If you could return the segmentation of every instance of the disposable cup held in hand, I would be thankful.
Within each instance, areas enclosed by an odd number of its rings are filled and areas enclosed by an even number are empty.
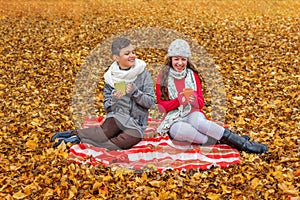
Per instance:
[[[124,82],[116,82],[114,85],[116,90],[118,91],[122,91],[123,94],[126,94],[126,83]]]
[[[183,94],[188,101],[191,99],[189,99],[190,97],[194,92],[195,91],[191,88],[184,88],[183,90]]]

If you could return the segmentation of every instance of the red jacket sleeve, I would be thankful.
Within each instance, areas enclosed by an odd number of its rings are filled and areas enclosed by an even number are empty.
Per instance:
[[[160,90],[161,73],[160,75],[159,73],[156,83],[156,95],[158,107],[160,112],[164,112],[165,113],[175,109],[179,107],[180,105],[178,98],[176,98],[172,100],[161,100],[161,96],[162,94]],[[202,92],[202,88],[200,79],[197,73],[194,73],[196,83],[196,87],[197,99],[198,104],[195,104],[194,107],[199,109],[200,110],[203,108],[204,104],[204,98]]]
[[[161,72],[158,76],[156,84],[156,95],[158,107],[159,111],[165,113],[175,109],[179,107],[180,105],[180,104],[177,98],[172,100],[161,100],[161,96],[162,94],[160,88],[161,76]]]
[[[198,104],[193,104],[193,107],[199,108],[201,111],[204,106],[204,97],[202,92],[202,88],[201,81],[197,73],[194,72],[195,79],[197,87],[196,86],[197,100]]]

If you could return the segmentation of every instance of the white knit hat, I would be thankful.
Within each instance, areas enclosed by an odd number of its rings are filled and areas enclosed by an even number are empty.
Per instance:
[[[189,58],[191,57],[191,53],[189,44],[184,40],[180,39],[175,39],[170,45],[168,49],[168,55],[169,57],[176,56],[188,57]]]

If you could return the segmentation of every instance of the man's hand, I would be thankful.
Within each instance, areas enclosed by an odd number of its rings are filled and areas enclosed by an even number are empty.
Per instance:
[[[118,99],[121,99],[124,95],[122,91],[118,90],[117,91],[113,93],[113,96]]]

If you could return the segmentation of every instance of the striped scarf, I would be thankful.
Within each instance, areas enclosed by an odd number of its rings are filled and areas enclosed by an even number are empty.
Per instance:
[[[183,71],[181,72],[177,72],[173,69],[171,67],[170,72],[168,78],[168,85],[169,97],[171,100],[177,98],[178,96],[178,92],[175,85],[174,80],[175,79],[180,79],[185,78],[185,88],[191,88],[196,91],[196,83],[194,75],[194,73],[191,69],[187,68]],[[187,104],[184,108],[181,104],[178,108],[168,112],[166,116],[160,125],[157,130],[161,134],[167,133],[172,125],[173,124],[178,121],[179,121],[190,113],[191,109],[192,108],[190,104]]]

